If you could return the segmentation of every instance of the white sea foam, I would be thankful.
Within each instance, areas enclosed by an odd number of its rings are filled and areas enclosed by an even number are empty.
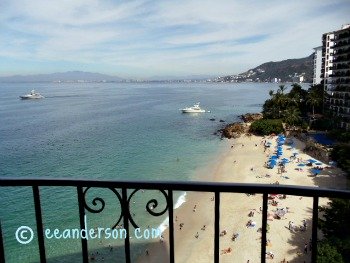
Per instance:
[[[177,200],[177,202],[175,204],[173,209],[175,209],[179,208],[182,204],[186,202],[186,197],[187,193],[185,191]],[[163,222],[159,225],[157,229],[162,233],[169,227],[169,217],[166,217]]]
[[[169,226],[169,217],[166,217],[164,221],[159,225],[157,229],[161,232],[159,233],[163,233],[165,229],[166,230]]]
[[[186,202],[186,197],[187,193],[185,192],[180,196],[179,197],[175,205],[174,204],[174,209],[175,209],[179,208],[182,204]]]

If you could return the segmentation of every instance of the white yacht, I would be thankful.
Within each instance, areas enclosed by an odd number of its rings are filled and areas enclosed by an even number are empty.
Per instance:
[[[202,113],[206,112],[205,110],[201,109],[199,105],[200,104],[199,102],[195,104],[191,107],[187,107],[183,109],[181,109],[182,113]]]
[[[28,94],[20,96],[21,99],[40,99],[45,97],[40,94],[41,93],[36,93],[34,89]]]

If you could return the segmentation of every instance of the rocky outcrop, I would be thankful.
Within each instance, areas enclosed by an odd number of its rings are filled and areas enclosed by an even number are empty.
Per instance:
[[[241,136],[243,134],[248,134],[249,130],[250,123],[256,120],[262,119],[263,115],[260,113],[247,113],[245,114],[240,116],[241,118],[244,122],[236,122],[229,124],[227,124],[224,128],[219,130],[220,133],[221,131],[221,136],[229,139],[232,138],[237,138]],[[220,122],[225,122],[222,120],[220,120]]]
[[[245,123],[250,122],[251,122],[262,119],[263,118],[263,114],[261,113],[245,113],[247,114],[241,115],[241,118]]]
[[[240,137],[241,134],[246,133],[248,129],[246,124],[244,123],[240,123],[236,122],[236,123],[229,124],[224,127],[221,131],[222,133],[222,137],[231,138],[236,138]]]

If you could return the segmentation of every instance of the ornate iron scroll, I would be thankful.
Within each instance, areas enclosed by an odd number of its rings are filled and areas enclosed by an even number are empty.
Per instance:
[[[116,228],[121,221],[122,217],[127,215],[127,217],[134,228],[138,228],[138,226],[132,217],[130,210],[130,204],[131,198],[141,189],[135,189],[129,196],[125,201],[128,209],[124,211],[122,203],[123,203],[123,199],[119,192],[114,188],[105,188],[112,191],[117,197],[119,201],[121,209],[120,215],[116,223],[111,228]],[[103,211],[105,207],[105,201],[100,197],[96,197],[91,201],[93,208],[89,205],[86,199],[86,195],[88,191],[91,187],[86,187],[83,192],[84,196],[84,208],[90,212],[95,214],[99,213]],[[163,195],[166,201],[166,207],[162,211],[158,212],[152,211],[159,205],[158,200],[154,199],[149,200],[146,205],[146,210],[150,215],[155,216],[160,216],[166,213],[169,207],[168,200],[168,194],[162,189],[158,191],[160,191]],[[97,208],[95,207],[100,206]],[[156,190],[158,189],[153,189]]]

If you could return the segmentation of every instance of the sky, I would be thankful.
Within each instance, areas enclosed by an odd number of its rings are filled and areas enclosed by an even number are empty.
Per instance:
[[[230,74],[238,74],[265,62],[308,56],[313,52],[313,48],[321,45],[321,38],[323,33],[340,29],[342,24],[350,23],[350,0],[294,0],[290,1],[272,0],[221,0],[217,1],[195,0],[124,0],[0,0],[0,76],[39,74],[77,70],[102,73],[127,78],[147,78],[155,76],[176,76],[205,75],[220,76]]]

